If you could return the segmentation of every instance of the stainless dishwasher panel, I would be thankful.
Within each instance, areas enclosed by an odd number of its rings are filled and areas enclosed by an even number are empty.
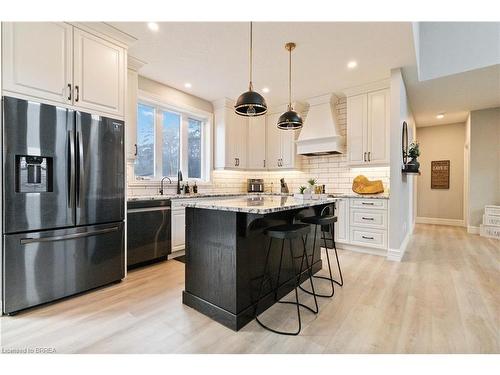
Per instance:
[[[4,260],[3,264],[4,290],[4,313],[10,313],[37,305],[55,300],[120,280],[124,277],[124,242],[123,222],[116,223],[38,232],[4,235]]]
[[[129,202],[127,213],[127,266],[129,267],[156,260],[165,259],[171,252],[171,209],[169,201],[160,201],[156,202]]]

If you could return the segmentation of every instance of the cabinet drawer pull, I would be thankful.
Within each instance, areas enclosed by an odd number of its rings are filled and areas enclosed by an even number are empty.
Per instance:
[[[372,221],[375,219],[371,217],[362,217],[363,220],[368,220]]]
[[[371,152],[368,152],[368,160],[370,163],[371,159]]]
[[[77,84],[75,87],[76,96],[75,97],[75,102],[78,102],[79,100],[79,87]]]
[[[66,85],[68,86],[69,92],[67,99],[69,101],[71,101],[72,95],[72,85],[70,84]]]
[[[265,169],[266,165],[266,160],[263,160],[263,166]]]
[[[362,205],[368,205],[372,206],[375,204],[372,202],[361,202]]]
[[[366,154],[368,153],[364,152],[364,157],[363,155],[364,162],[368,161],[366,159]]]
[[[137,144],[134,144],[135,151],[134,152],[134,156],[137,156],[138,154],[138,148]]]
[[[374,240],[374,237],[364,236],[363,234],[362,238],[365,239]]]

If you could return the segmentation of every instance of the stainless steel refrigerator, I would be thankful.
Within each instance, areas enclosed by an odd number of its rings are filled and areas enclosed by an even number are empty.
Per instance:
[[[55,300],[123,279],[125,273],[124,234],[124,125],[121,121],[59,107],[8,97],[2,97],[3,121],[2,125],[3,163],[3,313],[10,313]]]

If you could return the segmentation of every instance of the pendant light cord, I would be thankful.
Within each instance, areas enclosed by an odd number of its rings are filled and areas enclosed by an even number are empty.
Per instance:
[[[249,74],[250,79],[249,86],[249,90],[251,91],[253,90],[252,75],[253,55],[253,23],[251,20],[250,25],[250,52],[249,61],[250,59]]]
[[[291,59],[292,52],[292,48],[290,48],[289,51],[289,110],[293,109],[292,108],[291,99],[291,82],[292,66],[291,68],[292,62],[292,57]]]

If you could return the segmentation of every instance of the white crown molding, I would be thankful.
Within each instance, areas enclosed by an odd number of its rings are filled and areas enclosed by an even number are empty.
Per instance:
[[[235,104],[235,101],[231,99],[227,98],[222,98],[220,99],[219,99],[212,101],[212,104],[214,108],[214,110],[218,109],[227,108],[233,108]]]
[[[127,58],[128,62],[127,60],[128,69],[138,72],[138,70],[148,63],[130,55],[128,55]]]
[[[127,48],[131,45],[137,41],[137,38],[118,29],[104,22],[70,22],[68,23],[83,30],[89,32],[93,33],[97,32],[110,38],[122,45],[122,47]]]
[[[378,90],[386,89],[390,87],[390,79],[383,79],[385,80],[381,80],[358,86],[344,89],[343,92],[347,97],[360,94]]]

